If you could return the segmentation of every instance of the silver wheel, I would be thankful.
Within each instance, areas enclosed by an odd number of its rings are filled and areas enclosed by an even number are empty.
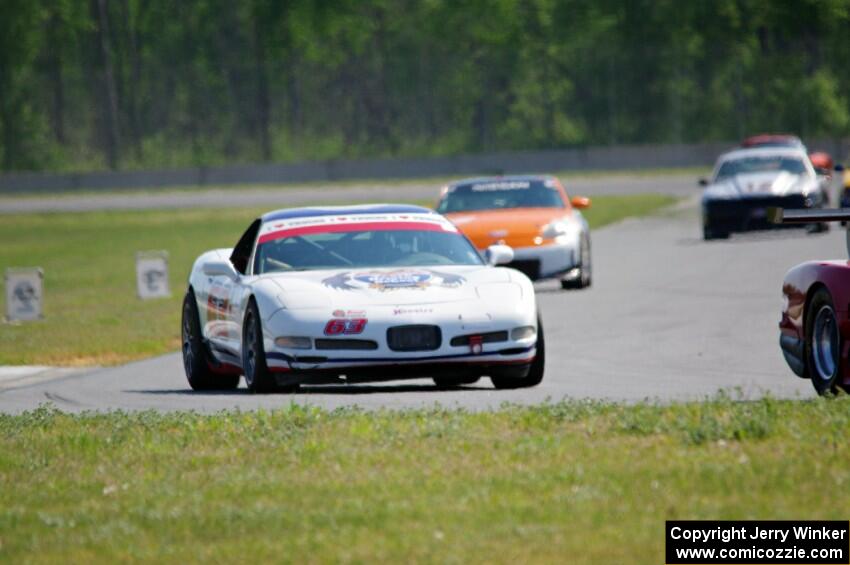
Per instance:
[[[581,238],[578,254],[579,261],[578,265],[569,270],[560,281],[562,289],[581,289],[589,287],[592,283],[592,269],[590,243],[588,235],[584,234]]]
[[[833,307],[824,304],[817,313],[814,321],[812,335],[812,351],[815,368],[815,377],[825,381],[831,381],[835,374],[837,367],[838,340],[838,328]]]
[[[582,282],[583,286],[589,286],[591,280],[592,266],[590,248],[589,240],[585,236],[581,249]]]

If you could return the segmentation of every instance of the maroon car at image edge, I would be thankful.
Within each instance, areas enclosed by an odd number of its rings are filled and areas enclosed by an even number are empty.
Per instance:
[[[794,267],[785,275],[782,286],[783,304],[780,322],[780,347],[789,366],[797,376],[810,379],[818,394],[834,393],[841,389],[850,390],[850,260],[830,260],[805,262]],[[811,222],[850,222],[850,209],[784,210],[780,208],[770,208],[767,215],[772,222],[786,224],[807,224]],[[847,242],[850,255],[850,231],[848,231]]]

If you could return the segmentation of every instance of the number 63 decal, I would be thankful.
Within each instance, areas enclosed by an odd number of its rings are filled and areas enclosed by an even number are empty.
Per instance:
[[[336,318],[329,321],[324,328],[324,334],[329,336],[340,335],[350,335],[362,333],[368,321],[369,320],[363,318],[345,319]]]

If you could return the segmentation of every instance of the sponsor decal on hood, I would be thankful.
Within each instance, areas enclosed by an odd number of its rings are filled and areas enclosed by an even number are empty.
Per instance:
[[[434,309],[429,307],[418,307],[406,308],[398,307],[393,310],[393,315],[402,315],[425,314],[432,314],[434,311]]]
[[[382,291],[390,291],[400,289],[418,289],[425,290],[431,287],[453,288],[458,287],[465,283],[465,278],[459,275],[441,272],[429,269],[401,269],[390,271],[371,271],[345,272],[326,278],[322,282],[325,286],[338,290],[371,289]]]

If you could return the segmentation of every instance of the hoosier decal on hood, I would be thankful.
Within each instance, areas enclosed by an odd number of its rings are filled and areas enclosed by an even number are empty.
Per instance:
[[[444,273],[428,269],[401,269],[403,270],[385,271],[344,272],[322,280],[324,285],[337,290],[374,289],[382,292],[400,289],[420,289],[424,290],[430,287],[456,288],[465,282],[465,277],[448,273]]]

